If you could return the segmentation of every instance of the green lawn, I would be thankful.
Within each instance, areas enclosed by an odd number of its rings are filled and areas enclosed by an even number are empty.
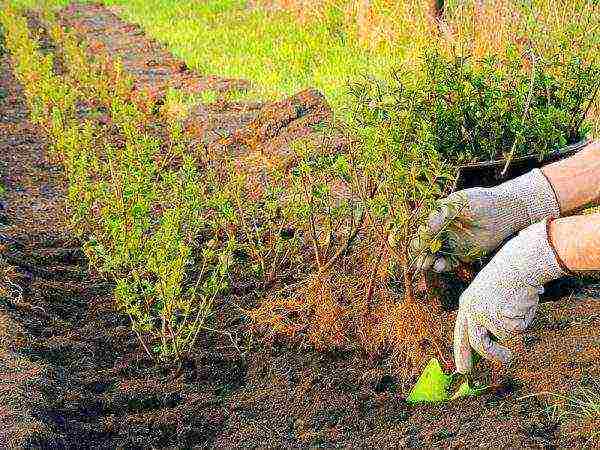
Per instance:
[[[323,22],[313,23],[310,28],[304,28],[288,13],[281,11],[266,11],[248,7],[245,0],[212,0],[201,2],[194,0],[185,0],[174,2],[170,0],[107,0],[107,4],[119,5],[123,18],[140,24],[152,36],[169,45],[173,52],[202,73],[248,79],[255,85],[251,95],[263,98],[274,98],[312,86],[322,90],[335,107],[343,105],[347,80],[362,74],[380,75],[388,72],[394,62],[401,57],[402,48],[381,48],[376,51],[371,51],[358,45],[356,40],[336,24],[334,14],[329,23]]]

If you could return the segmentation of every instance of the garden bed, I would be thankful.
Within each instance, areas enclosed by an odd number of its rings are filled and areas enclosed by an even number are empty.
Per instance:
[[[140,346],[126,316],[114,311],[113,284],[90,272],[79,241],[68,233],[65,211],[66,183],[61,168],[47,161],[48,142],[40,129],[30,123],[23,93],[12,74],[12,60],[4,54],[0,72],[0,152],[1,184],[7,190],[2,199],[0,239],[4,288],[10,293],[1,303],[0,404],[0,447],[48,448],[245,447],[415,447],[419,446],[570,447],[589,443],[595,425],[583,419],[557,415],[547,405],[555,400],[549,393],[572,395],[578,387],[600,376],[600,307],[593,288],[584,288],[574,296],[543,305],[532,328],[509,344],[519,356],[511,368],[496,370],[482,363],[480,376],[498,386],[481,396],[436,406],[409,406],[400,393],[405,390],[387,358],[367,358],[361,351],[318,352],[300,345],[261,342],[238,312],[257,303],[251,289],[233,286],[233,294],[216,301],[214,331],[205,334],[197,350],[178,372],[154,364]],[[199,105],[206,114],[192,113],[189,122],[204,117],[198,139],[220,127],[229,129],[232,141],[213,140],[214,144],[243,154],[251,150],[256,134],[276,155],[286,155],[289,141],[314,131],[312,126],[328,113],[319,95],[310,92],[275,105]],[[78,6],[66,11],[81,24],[94,25],[78,29],[85,38],[87,32],[116,52],[134,37],[140,47],[155,49],[148,53],[131,53],[125,69],[130,70],[139,90],[149,86],[159,91],[181,72],[181,65],[156,81],[148,78],[148,60],[176,60],[103,8]],[[215,77],[201,80],[185,70],[185,80],[229,86]],[[452,311],[443,314],[445,332],[449,335],[454,319]],[[41,48],[52,52],[52,43],[45,41]],[[30,27],[38,27],[35,16],[30,16]]]

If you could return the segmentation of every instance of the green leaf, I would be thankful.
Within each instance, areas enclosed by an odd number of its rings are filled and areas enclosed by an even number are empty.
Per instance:
[[[436,253],[437,252],[441,249],[442,246],[442,242],[438,239],[434,240],[430,243],[430,250],[432,253]]]
[[[312,192],[313,197],[320,199],[324,198],[326,194],[327,194],[329,190],[328,186],[324,183],[319,183],[313,187]]]
[[[430,402],[440,402],[448,400],[448,388],[451,382],[452,376],[444,373],[437,359],[433,357],[429,362],[408,396],[407,401],[411,403]]]

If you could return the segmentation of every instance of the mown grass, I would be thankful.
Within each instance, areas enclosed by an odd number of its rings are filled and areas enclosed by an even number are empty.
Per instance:
[[[167,44],[177,56],[181,57],[192,67],[204,73],[251,80],[254,86],[251,96],[263,99],[279,97],[312,86],[322,90],[333,105],[338,106],[342,104],[346,85],[349,78],[368,73],[381,75],[388,71],[392,61],[402,58],[403,49],[398,47],[373,52],[367,51],[343,30],[325,22],[316,22],[304,25],[296,21],[292,13],[250,7],[245,0],[211,0],[204,2],[185,0],[174,3],[168,0],[149,1],[141,0],[126,1],[108,0],[106,4],[119,5],[124,18],[141,24],[150,35]]]
[[[149,35],[168,45],[171,50],[191,67],[203,73],[250,80],[254,85],[249,92],[236,94],[236,99],[272,99],[295,93],[307,87],[315,87],[324,93],[336,112],[342,112],[348,101],[347,91],[348,81],[366,75],[383,78],[399,67],[413,67],[422,56],[424,49],[439,46],[449,53],[463,53],[479,58],[491,55],[503,54],[510,45],[535,48],[539,51],[554,51],[551,47],[562,44],[568,34],[573,44],[598,42],[598,6],[590,0],[535,0],[527,2],[504,0],[496,2],[448,1],[444,22],[440,26],[431,10],[431,2],[423,0],[369,0],[315,0],[310,2],[295,0],[187,0],[103,0],[104,4],[114,7],[127,20],[140,24]],[[13,4],[24,7],[39,6],[39,2],[28,0],[12,0]],[[44,0],[45,5],[64,6],[70,0]]]
[[[32,9],[42,7],[63,7],[73,2],[70,0],[11,0],[8,2],[11,7],[18,9]]]

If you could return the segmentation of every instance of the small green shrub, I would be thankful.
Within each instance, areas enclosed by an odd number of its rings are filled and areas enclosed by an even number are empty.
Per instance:
[[[284,208],[299,230],[312,254],[311,260],[316,274],[323,274],[331,270],[344,254],[349,252],[364,222],[364,208],[363,199],[357,195],[353,182],[357,181],[347,154],[332,154],[324,152],[322,148],[327,148],[327,141],[318,143],[301,142],[296,147],[294,166],[290,172],[290,186],[285,199]]]
[[[292,261],[299,266],[303,264],[299,256],[301,244],[300,234],[293,220],[283,206],[285,195],[285,176],[276,170],[257,168],[248,172],[234,160],[230,160],[224,165],[225,171],[215,190],[219,195],[214,197],[215,202],[214,206],[225,226],[238,242],[236,253],[238,257],[238,270],[263,282],[267,286],[292,276]]]
[[[193,350],[199,335],[212,311],[212,305],[217,295],[227,288],[227,277],[236,241],[222,235],[211,215],[211,193],[207,191],[198,169],[199,161],[191,154],[186,154],[185,141],[178,122],[169,122],[166,135],[153,123],[151,99],[143,99],[140,107],[130,99],[128,87],[132,84],[123,73],[122,65],[109,63],[105,58],[89,61],[85,55],[85,49],[56,27],[54,35],[65,50],[65,60],[69,62],[70,80],[74,89],[95,93],[95,103],[109,111],[110,126],[105,129],[97,128],[96,151],[80,140],[78,158],[69,158],[78,169],[72,179],[72,191],[80,197],[73,197],[73,216],[81,234],[87,238],[86,251],[94,268],[116,280],[115,300],[118,308],[131,318],[132,325],[148,353],[164,361],[180,360]],[[215,235],[210,246],[198,240],[205,230]],[[116,128],[121,141],[115,146],[113,133]]]
[[[394,251],[395,258],[404,269],[404,276],[408,277],[413,268],[408,245],[435,206],[436,202],[443,194],[453,175],[452,167],[436,149],[436,126],[430,119],[431,98],[422,79],[406,74],[396,73],[391,82],[369,79],[350,85],[350,95],[354,98],[352,116],[352,133],[358,137],[359,143],[354,148],[355,170],[369,181],[362,183],[371,186],[371,196],[364,198],[368,213],[378,230],[379,238],[387,240]]]
[[[507,155],[518,156],[533,154],[542,156],[546,153],[585,138],[590,128],[584,119],[588,107],[594,100],[600,80],[600,65],[593,62],[579,60],[576,55],[564,54],[560,58],[531,53],[522,56],[515,48],[511,48],[506,56],[490,56],[479,62],[469,57],[445,57],[433,50],[424,57],[423,70],[426,82],[424,87],[429,95],[429,102],[424,113],[433,126],[436,150],[448,160],[466,162],[497,159]]]
[[[385,349],[392,349],[400,367],[416,370],[427,353],[443,358],[446,351],[436,314],[436,301],[425,292],[416,290],[420,279],[409,244],[452,180],[452,166],[446,163],[435,150],[433,128],[427,117],[429,102],[421,79],[405,80],[399,76],[393,83],[367,79],[351,85],[352,104],[351,121],[342,127],[350,143],[345,153],[331,153],[326,142],[311,145],[310,141],[298,143],[288,177],[289,181],[282,204],[302,239],[302,253],[307,263],[304,276],[291,293],[288,289],[268,297],[252,315],[255,322],[266,325],[278,333],[289,336],[303,335],[317,348],[345,348],[359,344],[369,353],[376,354]]]

